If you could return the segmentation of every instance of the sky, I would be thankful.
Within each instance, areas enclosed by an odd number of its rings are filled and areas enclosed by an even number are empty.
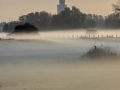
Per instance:
[[[18,20],[19,16],[21,15],[25,15],[31,12],[36,12],[36,11],[40,12],[41,11],[45,11],[49,12],[53,14],[56,14],[57,12],[57,5],[59,2],[59,0],[0,0],[0,22],[4,22],[4,21],[6,22],[11,21]],[[113,13],[112,8],[112,4],[117,2],[117,0],[66,0],[66,3],[68,7],[75,6],[80,9],[81,12],[88,14],[88,13],[100,15],[107,16],[109,14]]]

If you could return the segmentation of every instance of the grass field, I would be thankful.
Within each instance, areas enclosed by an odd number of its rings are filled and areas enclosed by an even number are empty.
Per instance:
[[[81,56],[82,56],[84,52],[86,52],[92,47],[95,45],[101,45],[101,39],[43,39],[41,40],[4,40],[0,41],[0,90],[118,90],[120,89],[119,84],[120,86],[120,64],[119,60],[115,61],[116,60],[108,61],[110,60],[105,61],[101,61],[97,60],[98,61],[81,60]],[[119,39],[104,39],[103,41],[102,39],[102,44],[106,46],[108,45],[114,47],[119,53],[119,49],[115,48],[120,45]]]

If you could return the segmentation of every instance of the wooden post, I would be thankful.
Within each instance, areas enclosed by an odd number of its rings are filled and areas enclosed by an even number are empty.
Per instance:
[[[78,39],[78,34],[77,37]]]
[[[90,34],[89,37],[90,39]]]
[[[107,36],[108,38],[108,35]]]
[[[72,38],[74,38],[74,35],[72,35]]]

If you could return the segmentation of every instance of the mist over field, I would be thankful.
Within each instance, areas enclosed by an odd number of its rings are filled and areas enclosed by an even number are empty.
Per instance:
[[[1,40],[0,43],[0,90],[79,90],[119,90],[120,80],[119,81],[120,71],[119,73],[120,67],[120,61],[118,60],[109,60],[105,61],[105,60],[100,61],[92,60],[94,61],[88,60],[84,60],[80,57],[92,47],[94,47],[94,45],[98,46],[102,45],[106,46],[110,46],[114,48],[118,53],[120,53],[120,49],[119,51],[120,45],[120,31],[116,30],[109,30],[111,31],[103,30],[98,30],[96,37],[99,35],[104,35],[104,36],[108,35],[112,35],[115,37],[113,38],[77,38],[77,34],[79,36],[87,36],[85,30],[76,30],[74,31],[68,31],[46,32],[40,32],[40,35],[38,39],[25,39],[21,40],[14,38],[17,40]],[[1,34],[1,38],[3,37],[7,39],[6,34]],[[116,33],[117,35],[118,38],[116,38]],[[91,37],[93,36],[92,34]]]
[[[76,37],[77,39],[77,35],[79,37],[83,36],[83,37],[87,36],[88,38],[89,34],[92,38],[94,34],[97,38],[99,34],[99,38],[100,37],[103,35],[105,38],[108,34],[109,36],[113,35],[115,38],[117,34],[118,37],[120,37],[120,33],[119,29],[97,29],[97,33],[92,33],[88,34],[86,33],[86,29],[77,29],[73,30],[65,30],[53,31],[47,32],[49,31],[45,32],[40,32],[40,36],[44,38],[48,37],[49,38],[50,37],[55,38],[53,37],[58,38],[72,38],[73,35],[75,39]]]
[[[98,0],[75,0],[51,0],[53,1],[47,0],[27,0],[0,0],[1,13],[0,20],[0,90],[120,90],[120,29],[120,0],[116,2],[112,0],[96,1]]]

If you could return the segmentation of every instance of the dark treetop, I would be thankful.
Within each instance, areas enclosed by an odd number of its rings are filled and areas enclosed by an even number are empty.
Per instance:
[[[18,25],[14,28],[14,32],[13,30],[12,34],[37,34],[39,31],[35,26],[29,23],[26,23],[22,25]]]

